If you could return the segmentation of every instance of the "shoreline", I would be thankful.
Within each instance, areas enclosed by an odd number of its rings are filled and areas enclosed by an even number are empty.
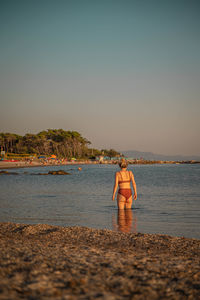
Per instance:
[[[28,163],[24,161],[12,162],[8,162],[0,161],[0,170],[8,169],[25,168],[38,167],[57,166],[76,165],[82,165],[105,164],[115,165],[119,163],[107,161],[100,163],[96,161],[79,161],[75,162],[55,163],[47,163],[45,164],[40,162],[36,162],[34,161],[30,163]],[[200,162],[195,161],[191,161],[187,162],[188,161],[180,162],[171,161],[167,162],[153,161],[152,162],[146,161],[142,161],[138,162],[133,162],[135,163],[129,162],[129,165],[137,165],[162,164],[174,164],[178,165],[183,164],[200,164]]]
[[[27,164],[27,163],[23,161],[15,162],[4,162],[0,161],[0,170],[7,169],[27,168],[38,167],[48,167],[48,166],[52,167],[56,166],[77,165],[95,164],[91,162],[90,163],[80,162],[76,162],[72,163],[72,162],[61,164],[60,163],[56,164],[48,163],[50,164],[45,164],[37,162],[32,162],[31,164]]]
[[[64,227],[41,224],[33,225],[10,223],[0,223],[0,249],[1,253],[0,258],[1,269],[0,276],[0,299],[26,299],[30,298],[45,299],[123,299],[200,299],[200,240],[157,234],[125,233],[104,229],[93,229],[85,227]]]

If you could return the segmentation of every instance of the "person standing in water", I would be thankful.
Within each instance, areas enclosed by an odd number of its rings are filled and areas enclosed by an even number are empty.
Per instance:
[[[112,199],[113,201],[115,200],[115,196],[118,186],[119,186],[118,194],[117,197],[118,209],[131,209],[133,199],[136,200],[137,198],[137,190],[135,180],[132,171],[128,171],[127,168],[128,164],[126,160],[121,160],[119,164],[121,171],[115,173],[115,180]],[[132,198],[132,194],[131,185],[130,187],[131,181],[133,186],[134,191],[134,195]]]

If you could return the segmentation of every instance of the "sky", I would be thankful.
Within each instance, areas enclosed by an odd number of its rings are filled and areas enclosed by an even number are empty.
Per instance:
[[[91,146],[100,149],[113,148],[119,151],[130,150],[149,151],[162,154],[200,155],[200,113],[200,2],[196,0],[159,0],[45,0],[0,0],[0,132],[9,132],[21,134],[38,132],[51,128],[77,131],[92,142]]]

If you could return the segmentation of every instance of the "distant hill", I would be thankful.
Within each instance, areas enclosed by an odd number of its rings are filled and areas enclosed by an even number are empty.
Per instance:
[[[142,158],[146,160],[156,160],[171,161],[169,160],[176,161],[180,161],[195,160],[200,161],[200,156],[196,156],[190,155],[192,156],[173,155],[167,155],[157,154],[150,152],[143,152],[134,150],[130,150],[128,151],[122,151],[121,153],[125,155],[125,157],[134,158],[134,159],[138,159]]]

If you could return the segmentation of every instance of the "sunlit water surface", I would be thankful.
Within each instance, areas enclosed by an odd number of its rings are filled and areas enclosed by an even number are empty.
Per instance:
[[[126,232],[158,233],[195,238],[200,239],[200,165],[130,165],[128,169],[133,171],[137,185],[138,193],[138,200],[134,202],[132,211],[124,211],[118,212],[116,201],[112,203],[112,192],[115,172],[119,169],[117,165],[83,165],[80,172],[77,165],[67,166],[45,167],[9,170],[20,174],[16,175],[0,175],[0,221],[32,224],[43,223],[54,225],[67,226],[85,226],[95,228],[104,228]],[[47,175],[49,176],[35,175],[40,172],[45,173],[51,170],[58,170],[61,169],[67,171],[72,175],[60,176]]]

